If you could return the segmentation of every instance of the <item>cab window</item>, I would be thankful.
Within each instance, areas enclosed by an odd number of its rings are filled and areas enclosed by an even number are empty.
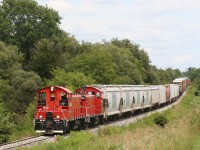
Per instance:
[[[45,106],[46,104],[46,93],[44,92],[39,92],[38,95],[38,102],[37,100],[38,106]]]
[[[98,91],[96,94],[97,99],[98,98],[100,98],[100,93]]]
[[[55,93],[51,93],[51,101],[54,101],[55,99]]]
[[[61,106],[68,106],[68,97],[67,93],[63,92],[61,92],[60,95],[60,102],[59,102]]]
[[[90,91],[89,90],[88,95],[96,95],[96,92],[94,91]]]

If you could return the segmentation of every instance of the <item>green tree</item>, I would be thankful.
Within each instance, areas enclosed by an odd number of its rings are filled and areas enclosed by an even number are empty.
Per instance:
[[[33,72],[24,71],[22,68],[21,62],[23,61],[22,55],[17,49],[15,46],[5,46],[1,41],[0,43],[0,91],[2,94],[2,96],[4,104],[9,111],[19,113],[23,113],[29,105],[29,104],[33,98],[36,90],[42,85],[42,81],[40,77],[36,74]]]
[[[56,37],[49,39],[43,39],[38,41],[35,45],[34,51],[30,62],[30,69],[37,73],[43,78],[47,78],[47,79],[51,78],[51,74],[50,72],[57,67],[63,68],[75,54],[78,54],[79,49],[80,45],[79,44],[73,36],[72,37],[68,34],[64,32],[63,32],[62,36]]]
[[[113,83],[120,84],[139,84],[143,83],[142,78],[142,76],[140,68],[140,64],[138,60],[134,57],[132,55],[129,49],[121,47],[117,47],[108,43],[104,47],[105,50],[111,53],[113,62],[115,64],[116,68],[116,75],[114,79],[113,78]]]
[[[200,89],[200,68],[189,67],[183,74],[188,77],[190,78],[193,83],[197,88],[199,91]]]
[[[139,53],[140,49],[140,45],[133,43],[128,39],[119,40],[118,38],[113,38],[110,43],[113,45],[114,45],[121,48],[126,48],[127,50],[131,50],[130,51],[135,58],[139,60],[141,59],[141,57]]]
[[[64,86],[72,90],[73,91],[78,88],[83,86],[84,85],[92,84],[96,81],[91,78],[92,77],[87,76],[82,73],[78,72],[67,72],[63,69],[60,69],[59,68],[55,69],[52,73],[53,75],[53,79],[47,81],[47,85],[52,86],[58,85],[59,86]]]
[[[117,46],[117,47],[126,49],[130,56],[131,54],[132,58],[132,59],[136,60],[133,62],[131,62],[137,66],[137,70],[136,73],[138,74],[139,78],[135,83],[138,84],[144,83],[153,84],[155,80],[155,75],[152,70],[152,66],[150,64],[151,62],[147,53],[145,50],[140,48],[140,45],[132,43],[130,40],[126,39],[120,40],[116,38],[113,38],[110,43],[113,45]]]
[[[112,56],[103,46],[94,44],[91,51],[82,53],[82,54],[77,56],[70,61],[69,64],[66,65],[67,70],[71,72],[81,72],[85,74],[87,76],[89,76],[96,81],[96,83],[108,84],[112,83],[116,73],[116,66],[113,62],[112,60]]]
[[[8,80],[6,80],[0,79],[0,92],[1,96],[0,94],[1,97],[0,98],[3,98],[1,99],[3,103],[6,103],[7,95],[6,93],[8,93],[7,90],[8,92],[11,88],[11,87]]]
[[[183,74],[188,77],[193,81],[197,78],[200,78],[200,68],[189,67]]]
[[[21,63],[23,60],[22,54],[19,52],[18,51],[17,47],[13,46],[8,46],[6,47],[4,43],[0,42],[0,78],[3,79],[9,79],[11,74],[13,74],[11,73],[22,68],[21,65]]]
[[[8,139],[10,134],[11,134],[12,128],[13,125],[10,122],[10,113],[7,111],[6,111],[5,107],[2,102],[2,98],[0,94],[0,144],[7,142]]]
[[[34,47],[34,43],[40,39],[46,38],[50,38],[50,37],[59,35],[60,31],[59,26],[61,17],[58,14],[58,12],[46,6],[40,6],[36,1],[32,0],[4,0],[1,2],[0,9],[0,40],[5,42],[5,43],[14,45],[18,46],[21,51],[25,54],[25,62],[29,61],[31,57],[32,49]]]
[[[6,107],[11,111],[19,114],[24,113],[25,113],[27,108],[33,99],[35,95],[35,91],[37,91],[43,84],[41,79],[38,75],[33,72],[28,72],[23,70],[20,70],[13,72],[10,80],[10,87],[5,93],[4,99]]]
[[[169,75],[171,82],[176,78],[183,76],[182,75],[179,69],[177,69],[167,68],[166,71]]]
[[[156,76],[156,77],[160,84],[163,84],[172,83],[175,78],[182,77],[182,74],[179,69],[176,69],[168,68],[164,70],[165,69],[157,69],[154,65],[154,72]]]
[[[92,49],[93,44],[89,42],[86,42],[82,41],[79,48],[79,54],[82,54],[84,52],[90,52]]]
[[[29,134],[32,133],[34,134],[35,133],[34,126],[33,122],[36,110],[36,105],[35,100],[31,102],[26,111],[26,112],[25,116],[21,117],[19,114],[18,116],[18,120],[16,122],[15,130],[14,134],[20,135],[21,137],[21,135],[29,133]],[[18,115],[16,114],[14,114],[16,115],[12,117],[14,117]],[[15,119],[14,120],[15,122]]]

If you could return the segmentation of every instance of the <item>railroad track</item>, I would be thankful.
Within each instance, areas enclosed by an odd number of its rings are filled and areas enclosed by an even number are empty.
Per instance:
[[[52,136],[40,136],[38,137],[30,137],[15,141],[6,143],[5,144],[1,144],[0,146],[0,150],[13,150],[17,148],[27,146],[27,147],[33,145],[31,144],[35,144],[40,142],[47,141],[45,142],[49,141],[49,142],[54,140],[54,137]]]

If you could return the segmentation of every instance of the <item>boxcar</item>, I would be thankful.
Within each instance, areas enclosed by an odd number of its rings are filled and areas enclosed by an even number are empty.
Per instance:
[[[186,77],[181,77],[183,78],[177,78],[174,80],[173,81],[174,84],[178,84],[180,87],[180,93],[182,94],[190,83],[190,79]]]

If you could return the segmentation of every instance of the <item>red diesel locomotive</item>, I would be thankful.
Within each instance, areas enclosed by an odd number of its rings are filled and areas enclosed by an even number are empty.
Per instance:
[[[72,92],[64,87],[56,86],[55,87],[51,86],[52,87],[47,87],[37,91],[36,96],[36,103],[35,124],[35,128],[36,132],[41,133],[49,134],[58,133],[62,133],[69,132],[71,128],[72,129],[80,129],[81,127],[86,128],[89,126],[94,126],[94,125],[99,123],[102,118],[102,105],[101,100],[93,95],[84,94],[80,94],[76,95],[77,94],[72,94]]]

